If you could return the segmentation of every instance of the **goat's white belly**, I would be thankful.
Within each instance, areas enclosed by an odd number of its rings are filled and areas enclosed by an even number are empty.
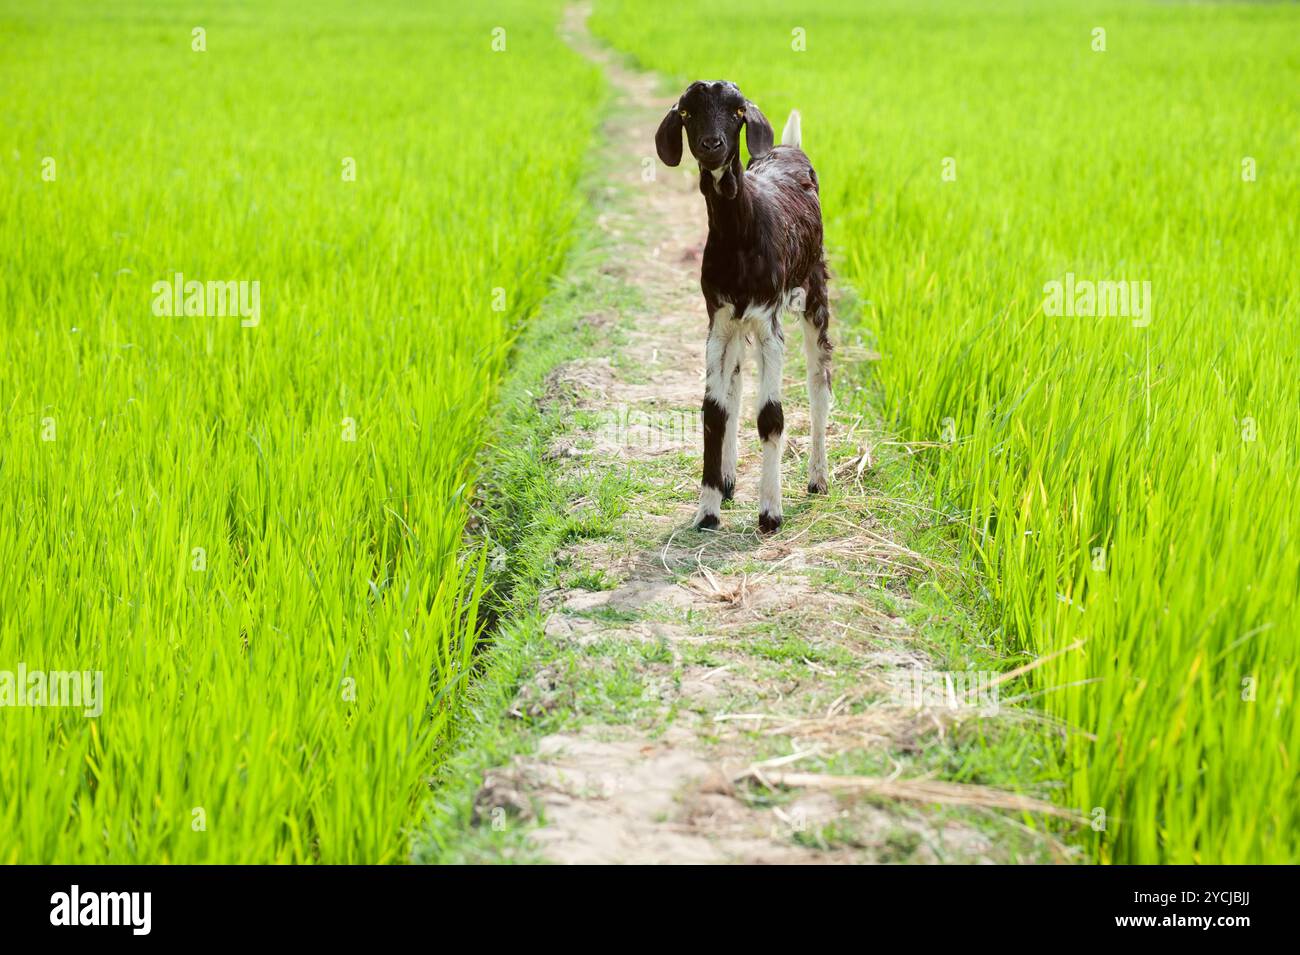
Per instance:
[[[771,330],[773,326],[773,319],[777,313],[802,312],[804,300],[804,289],[795,289],[784,294],[779,303],[761,304],[750,303],[740,317],[736,316],[733,303],[724,301],[714,315],[715,321],[724,322],[737,332],[742,332],[751,337],[755,333],[762,334]]]

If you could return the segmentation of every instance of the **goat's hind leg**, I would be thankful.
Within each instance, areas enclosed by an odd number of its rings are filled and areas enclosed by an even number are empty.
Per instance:
[[[823,494],[827,492],[829,476],[827,459],[826,432],[831,390],[831,365],[832,345],[828,336],[829,311],[822,293],[817,299],[815,306],[806,311],[802,323],[807,372],[811,426],[810,451],[808,461],[808,493]]]

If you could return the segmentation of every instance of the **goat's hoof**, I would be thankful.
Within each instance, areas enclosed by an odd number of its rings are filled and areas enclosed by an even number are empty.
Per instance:
[[[783,517],[779,514],[773,515],[765,512],[759,514],[759,532],[765,534],[774,532],[780,528],[783,522]]]
[[[828,494],[828,482],[824,479],[810,481],[807,488],[809,494]]]
[[[734,478],[728,478],[723,480],[723,485],[721,493],[723,502],[727,502],[732,501],[734,497],[735,483]]]
[[[701,517],[696,521],[695,528],[698,530],[717,530],[721,524],[718,515],[712,514],[708,514]]]

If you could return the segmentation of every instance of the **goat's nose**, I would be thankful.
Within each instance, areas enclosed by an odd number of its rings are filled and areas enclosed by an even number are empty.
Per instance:
[[[701,146],[707,150],[715,150],[721,147],[722,141],[720,137],[714,136],[706,136],[701,139]]]

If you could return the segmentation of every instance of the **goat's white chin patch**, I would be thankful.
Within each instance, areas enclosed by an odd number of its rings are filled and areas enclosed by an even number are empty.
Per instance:
[[[723,188],[721,183],[729,168],[729,164],[725,164],[719,168],[706,170],[711,174],[713,180],[716,193],[723,194]]]

